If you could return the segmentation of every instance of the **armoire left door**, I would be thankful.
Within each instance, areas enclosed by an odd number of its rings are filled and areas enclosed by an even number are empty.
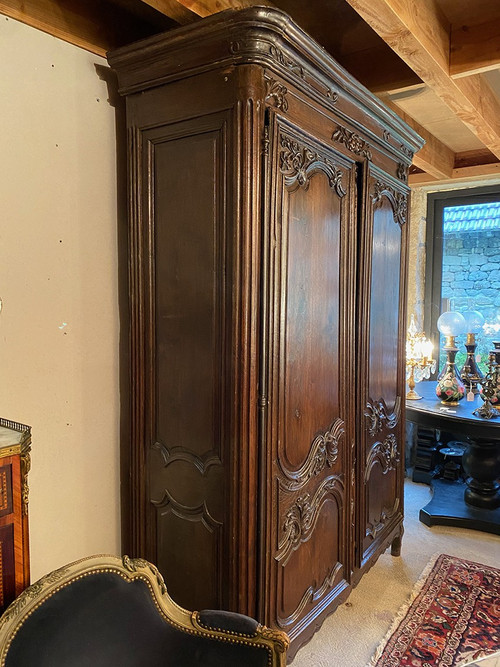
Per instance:
[[[328,124],[308,125],[298,101],[292,99],[286,120],[272,110],[268,113],[266,168],[266,195],[270,204],[264,223],[265,291],[264,299],[262,409],[262,451],[266,453],[262,477],[265,538],[263,545],[263,620],[289,633],[296,650],[313,632],[315,626],[350,589],[352,558],[352,445],[352,378],[356,219],[356,163],[336,152],[327,140]],[[294,114],[301,126],[293,124]]]

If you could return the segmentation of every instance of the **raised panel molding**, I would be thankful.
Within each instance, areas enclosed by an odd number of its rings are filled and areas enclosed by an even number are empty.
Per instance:
[[[400,502],[399,498],[396,498],[393,507],[384,507],[381,512],[379,517],[375,520],[371,522],[368,522],[366,529],[366,537],[371,537],[374,541],[384,529],[388,523],[398,512],[400,506]]]
[[[328,495],[333,495],[337,500],[339,508],[344,506],[344,483],[340,475],[333,475],[324,480],[312,497],[309,493],[299,496],[288,510],[283,520],[281,530],[282,534],[275,557],[283,566],[287,563],[291,555],[301,544],[309,539],[313,532],[323,503]]]
[[[172,447],[170,449],[160,442],[156,440],[151,447],[152,450],[159,452],[163,461],[163,466],[166,468],[176,462],[179,461],[190,464],[198,470],[200,474],[205,475],[211,466],[217,465],[221,466],[222,463],[217,453],[212,451],[207,453],[201,457],[187,449],[181,446]]]
[[[316,588],[312,585],[308,587],[294,611],[288,616],[284,618],[278,615],[278,623],[280,627],[286,630],[298,620],[308,605],[312,605],[319,602],[328,592],[333,586],[338,575],[342,569],[342,563],[335,563],[330,570],[321,584]]]

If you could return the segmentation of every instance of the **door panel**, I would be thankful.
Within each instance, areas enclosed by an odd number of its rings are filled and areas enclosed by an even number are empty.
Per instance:
[[[269,402],[265,430],[270,456],[268,463],[272,484],[268,501],[275,508],[269,527],[269,553],[265,556],[272,589],[265,620],[288,631],[293,639],[334,602],[349,586],[350,575],[351,509],[351,396],[346,389],[349,385],[352,336],[350,318],[352,314],[355,236],[354,222],[355,164],[303,132],[275,119],[271,124],[270,191],[274,194],[268,232],[269,265],[268,326],[271,333],[262,353],[267,363]]]
[[[360,393],[365,409],[360,431],[363,444],[360,465],[361,492],[360,553],[359,566],[364,567],[382,546],[382,542],[394,538],[396,529],[400,531],[403,514],[402,485],[403,451],[404,438],[402,412],[402,402],[404,395],[404,328],[403,313],[406,231],[406,190],[374,168],[365,183],[368,193],[368,200],[362,247],[364,252],[361,290],[370,296],[365,305],[368,327],[360,333],[360,352],[361,370],[359,378]]]

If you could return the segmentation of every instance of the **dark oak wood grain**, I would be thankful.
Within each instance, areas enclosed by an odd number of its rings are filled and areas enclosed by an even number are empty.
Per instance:
[[[420,140],[280,11],[260,7],[220,15],[109,54],[127,102],[129,132],[131,344],[131,441],[123,443],[126,459],[131,461],[130,515],[124,537],[124,550],[157,563],[175,600],[188,608],[223,607],[242,612],[289,633],[292,640],[290,658],[346,596],[361,574],[392,541],[395,549],[402,534],[402,401],[407,197],[406,171]]]

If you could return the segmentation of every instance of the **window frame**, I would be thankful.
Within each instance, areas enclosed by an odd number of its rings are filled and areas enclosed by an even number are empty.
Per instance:
[[[424,302],[424,328],[427,337],[431,339],[435,350],[439,350],[439,333],[437,327],[437,321],[441,313],[442,303],[441,293],[442,289],[443,241],[443,213],[445,207],[473,204],[488,203],[500,201],[500,183],[495,185],[429,193],[427,198],[426,251]]]

